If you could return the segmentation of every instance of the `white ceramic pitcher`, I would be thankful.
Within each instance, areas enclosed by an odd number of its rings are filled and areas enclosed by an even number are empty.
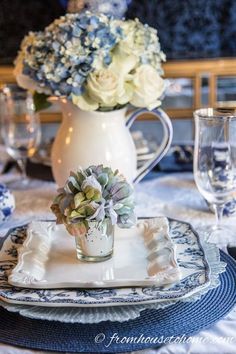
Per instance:
[[[63,186],[71,171],[76,171],[79,166],[86,168],[91,165],[95,165],[102,164],[113,169],[117,169],[131,182],[136,183],[142,179],[163,157],[167,152],[170,146],[172,139],[172,125],[169,118],[163,110],[157,109],[151,112],[154,115],[160,120],[163,126],[163,140],[154,157],[146,163],[141,168],[137,169],[137,159],[135,146],[131,135],[129,129],[136,118],[146,112],[150,112],[145,109],[140,109],[126,118],[126,108],[109,112],[89,111],[83,111],[66,99],[58,99],[62,109],[63,116],[63,120],[55,139],[52,150],[52,167],[54,178],[59,187]]]

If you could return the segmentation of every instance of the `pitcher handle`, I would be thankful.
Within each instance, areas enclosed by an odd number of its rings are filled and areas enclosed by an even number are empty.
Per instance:
[[[126,122],[126,126],[130,129],[134,121],[142,114],[147,112],[150,113],[160,120],[161,124],[162,123],[164,135],[161,143],[156,152],[154,157],[149,161],[146,162],[142,167],[137,170],[137,174],[133,182],[133,183],[137,183],[162,159],[168,151],[170,147],[172,141],[173,135],[173,129],[171,121],[169,117],[162,109],[158,108],[151,111],[144,109],[140,109],[136,111],[130,115]]]

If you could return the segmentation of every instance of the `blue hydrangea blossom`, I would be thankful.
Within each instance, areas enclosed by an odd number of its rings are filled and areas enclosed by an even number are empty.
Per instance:
[[[67,14],[56,20],[43,31],[37,32],[31,32],[24,39],[21,45],[21,49],[15,62],[15,75],[20,86],[49,95],[67,98],[80,108],[86,110],[96,110],[101,109],[111,110],[128,103],[138,107],[154,108],[160,104],[159,99],[163,92],[164,86],[161,76],[162,72],[161,63],[165,58],[160,46],[156,30],[146,25],[141,24],[138,20],[133,21],[117,20],[103,14],[97,15],[87,11],[79,14]]]

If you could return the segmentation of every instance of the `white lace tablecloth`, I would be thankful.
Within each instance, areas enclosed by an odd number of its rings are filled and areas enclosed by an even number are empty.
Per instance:
[[[207,205],[198,192],[194,183],[192,174],[188,173],[181,173],[177,174],[171,174],[143,182],[136,186],[136,190],[137,210],[138,216],[153,216],[162,215],[190,222],[196,227],[209,225],[214,223],[214,215],[208,209]],[[194,337],[196,340],[191,343],[169,344],[158,350],[146,350],[138,353],[153,354],[172,354],[170,353],[181,354],[189,353],[196,354],[216,354],[214,353],[231,354],[236,353],[236,307],[226,318],[220,321],[210,329],[202,332]],[[14,191],[16,202],[16,209],[14,214],[10,221],[0,227],[0,236],[4,236],[9,228],[20,224],[24,224],[33,219],[53,219],[49,207],[56,190],[56,184],[38,181],[34,183],[34,188],[27,191]],[[0,344],[0,354],[19,354],[42,353],[44,352],[34,351],[16,348]],[[234,226],[236,221],[236,217],[225,218],[224,222],[229,225]],[[7,179],[10,176],[0,176],[0,182]],[[232,242],[236,243],[236,238]]]

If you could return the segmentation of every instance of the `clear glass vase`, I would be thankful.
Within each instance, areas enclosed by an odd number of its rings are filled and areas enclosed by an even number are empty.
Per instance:
[[[107,260],[111,258],[113,253],[114,237],[114,227],[112,224],[110,219],[106,219],[103,221],[88,221],[88,232],[84,235],[79,235],[75,236],[77,257],[79,260],[91,262],[99,262]]]

